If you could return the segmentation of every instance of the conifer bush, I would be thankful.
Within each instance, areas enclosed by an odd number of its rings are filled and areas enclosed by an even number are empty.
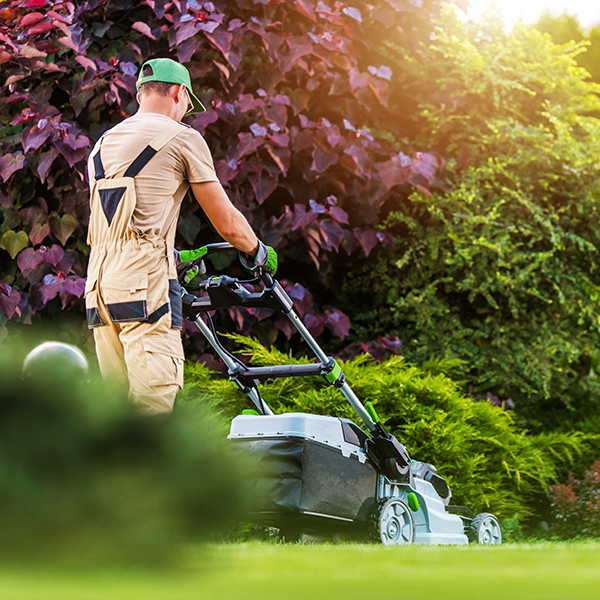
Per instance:
[[[547,490],[585,450],[586,437],[578,433],[530,435],[518,428],[510,414],[487,402],[474,402],[462,394],[456,383],[442,374],[434,374],[410,364],[402,356],[393,356],[382,362],[375,362],[365,354],[341,365],[352,388],[363,402],[372,401],[385,426],[407,447],[412,458],[433,464],[447,480],[453,493],[452,503],[468,505],[476,512],[493,512],[503,519],[519,514],[521,518],[531,517],[547,500]],[[275,413],[300,412],[350,418],[360,425],[360,420],[340,392],[317,378],[291,378],[277,380],[261,387],[262,396]],[[187,410],[205,403],[212,405],[228,420],[251,406],[250,401],[222,374],[212,372],[200,364],[186,364],[186,387],[179,400]],[[261,365],[294,364],[306,362],[272,348],[268,350],[250,338],[234,337],[234,341],[243,345],[245,354],[252,357],[253,364]]]

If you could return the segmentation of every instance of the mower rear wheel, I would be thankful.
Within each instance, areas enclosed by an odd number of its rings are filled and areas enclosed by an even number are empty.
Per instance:
[[[385,545],[405,545],[414,543],[415,531],[414,519],[410,508],[401,500],[397,498],[385,498],[378,501],[373,511],[370,521],[370,536],[373,541],[379,542]]]
[[[480,513],[475,516],[470,525],[467,532],[470,541],[484,545],[497,545],[502,543],[502,533],[500,525],[497,518],[492,513]]]

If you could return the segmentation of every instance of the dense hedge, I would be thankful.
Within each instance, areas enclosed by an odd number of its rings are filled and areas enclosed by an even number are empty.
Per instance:
[[[429,186],[439,162],[432,154],[401,154],[404,143],[376,129],[398,110],[389,103],[389,85],[394,74],[374,49],[378,40],[393,37],[411,44],[431,33],[430,17],[442,1],[381,0],[359,7],[307,0],[178,1],[149,0],[133,4],[119,0],[90,0],[79,4],[41,0],[4,0],[0,5],[0,99],[0,179],[0,255],[0,335],[6,335],[6,321],[30,323],[33,315],[80,307],[87,252],[85,238],[88,215],[85,160],[92,145],[102,132],[136,110],[135,82],[138,69],[147,58],[169,56],[188,65],[195,90],[209,110],[186,120],[206,136],[215,158],[217,172],[232,198],[266,242],[280,250],[283,273],[305,285],[310,279],[330,270],[328,254],[340,251],[369,254],[377,245],[393,243],[390,235],[376,230],[382,203],[392,186]],[[179,246],[193,246],[210,241],[213,235],[194,200],[185,204],[179,224]],[[315,333],[327,327],[341,339],[347,335],[350,321],[332,305],[325,312],[314,309],[305,319]],[[246,330],[265,316],[235,310],[230,315],[234,325]]]

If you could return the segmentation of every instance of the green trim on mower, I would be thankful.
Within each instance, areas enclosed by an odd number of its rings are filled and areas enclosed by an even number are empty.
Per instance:
[[[413,512],[417,512],[418,511],[420,506],[419,501],[417,495],[413,492],[411,492],[407,494],[407,502],[409,506]]]
[[[342,370],[338,363],[334,361],[334,366],[330,372],[325,375],[326,380],[331,384],[335,384],[338,380],[341,374],[342,374]]]
[[[369,415],[375,423],[379,423],[380,419],[375,409],[370,401],[369,401],[365,403],[365,407]]]

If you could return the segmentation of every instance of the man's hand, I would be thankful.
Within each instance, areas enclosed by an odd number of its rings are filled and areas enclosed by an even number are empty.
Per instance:
[[[207,246],[202,247],[194,250],[183,250],[181,251],[175,250],[175,255],[177,271],[179,280],[186,285],[190,283],[198,274],[204,274],[206,270],[202,257],[206,255],[208,251]]]
[[[258,250],[254,259],[247,254],[240,252],[239,256],[241,264],[249,271],[254,271],[259,268],[263,269],[272,276],[275,276],[278,266],[278,257],[276,252],[272,247],[266,246],[260,239],[258,242]]]

